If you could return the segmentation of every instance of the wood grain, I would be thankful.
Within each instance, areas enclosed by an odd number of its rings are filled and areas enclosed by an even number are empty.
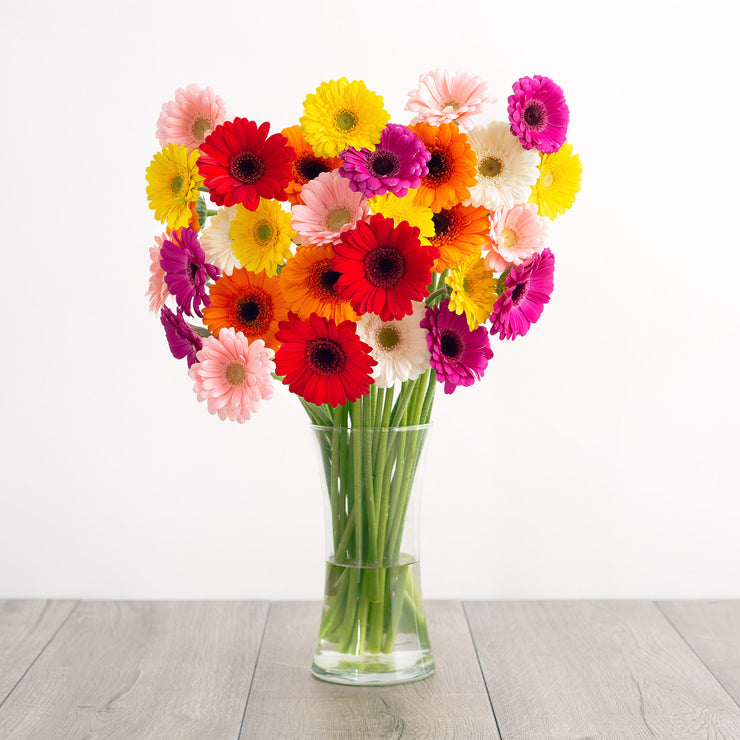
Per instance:
[[[0,736],[5,740],[68,738],[104,738],[114,740],[140,740],[237,738],[268,608],[267,603],[187,602],[81,602],[0,710]]]
[[[740,600],[723,600],[721,601],[662,601],[657,603],[659,608],[694,650],[699,657],[733,698],[740,706]]]
[[[570,740],[592,738],[636,739],[641,738],[740,738],[740,709],[651,602],[467,602],[465,607],[503,739],[520,738]]]
[[[59,628],[75,606],[76,601],[20,600],[0,600],[0,707],[4,702],[10,693]]]
[[[314,678],[309,672],[318,631],[321,608],[319,604],[273,602],[247,709],[240,740],[321,739],[334,738],[371,740],[388,739],[495,738],[499,737],[469,632],[460,602],[432,602],[426,604],[429,633],[437,670],[433,676],[418,682],[392,687],[359,687],[330,684]]]

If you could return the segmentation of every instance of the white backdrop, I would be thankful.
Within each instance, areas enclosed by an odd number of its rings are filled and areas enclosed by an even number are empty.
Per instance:
[[[146,203],[144,172],[158,146],[153,132],[161,104],[190,81],[215,87],[231,113],[271,123],[274,130],[297,123],[305,96],[325,80],[347,76],[382,94],[394,121],[406,123],[405,99],[421,72],[436,67],[470,70],[486,78],[500,101],[482,121],[505,118],[510,85],[521,75],[545,74],[563,86],[571,110],[570,138],[586,169],[575,207],[555,222],[556,290],[539,323],[516,343],[498,342],[483,383],[448,397],[438,392],[422,516],[422,570],[425,596],[479,598],[667,597],[740,597],[738,434],[738,171],[735,24],[712,3],[634,2],[497,3],[301,2],[144,2],[111,4],[73,0],[66,3],[3,3],[0,54],[2,85],[3,336],[0,543],[0,597],[169,598],[320,598],[323,586],[323,529],[318,468],[301,405],[283,387],[246,426],[220,422],[195,400],[184,362],[171,358],[158,319],[147,311],[148,249],[160,229]]]

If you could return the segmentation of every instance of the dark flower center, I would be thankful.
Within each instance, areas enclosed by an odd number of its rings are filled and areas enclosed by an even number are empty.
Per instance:
[[[346,354],[342,348],[336,341],[326,338],[316,338],[308,341],[306,346],[305,359],[307,364],[312,371],[327,376],[335,375],[342,371],[346,363]]]
[[[528,286],[529,284],[528,281],[526,282],[519,283],[513,288],[511,298],[513,306],[518,306],[520,302],[524,299],[528,291]]]
[[[448,331],[443,334],[440,339],[440,352],[449,360],[457,360],[462,352],[463,345],[459,337],[454,333]]]
[[[237,314],[241,321],[248,324],[254,322],[259,317],[261,309],[260,303],[253,299],[240,299],[237,304]]]
[[[307,182],[315,178],[320,174],[331,171],[330,165],[324,160],[320,158],[316,158],[309,155],[304,157],[300,162],[296,163],[296,170],[299,177]]]
[[[368,160],[368,169],[378,178],[393,176],[398,173],[400,162],[399,158],[392,152],[385,150],[377,150],[370,154]]]
[[[437,182],[448,178],[451,170],[451,159],[445,148],[441,147],[434,147],[431,151],[431,157],[427,164],[428,171],[427,179]]]
[[[260,179],[264,172],[265,168],[264,161],[253,152],[243,152],[233,157],[229,164],[229,173],[231,177],[245,184],[251,184]]]
[[[188,266],[188,271],[189,277],[191,282],[195,283],[195,278],[199,270],[199,265],[193,261],[189,261]]]
[[[337,281],[342,274],[328,267],[331,263],[331,259],[325,261],[323,269],[321,269],[317,282],[322,292],[329,297],[337,297],[337,293],[335,287]]]
[[[528,127],[536,130],[540,129],[544,126],[545,118],[545,107],[539,100],[530,100],[522,115],[524,121]]]
[[[366,256],[363,262],[366,278],[373,286],[383,288],[393,288],[405,274],[406,266],[403,256],[398,249],[389,246],[375,248]]]

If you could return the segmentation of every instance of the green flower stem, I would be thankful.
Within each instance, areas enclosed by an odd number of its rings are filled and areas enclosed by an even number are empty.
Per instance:
[[[207,209],[206,211],[206,215],[207,217],[214,216],[218,213],[218,210],[212,209]]]

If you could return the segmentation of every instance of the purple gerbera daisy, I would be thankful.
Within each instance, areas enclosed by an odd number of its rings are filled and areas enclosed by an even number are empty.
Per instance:
[[[480,326],[470,332],[465,314],[458,315],[448,309],[449,299],[445,299],[438,307],[433,306],[427,307],[425,317],[419,325],[427,330],[427,344],[431,355],[430,364],[436,370],[438,382],[445,382],[444,392],[449,395],[459,386],[470,386],[483,375],[489,361],[493,356],[485,327]]]
[[[221,275],[219,269],[205,261],[205,254],[198,240],[196,231],[188,227],[173,231],[169,240],[165,240],[160,250],[160,264],[165,273],[164,278],[170,293],[174,295],[178,305],[186,315],[192,316],[194,311],[201,318],[200,303],[210,306],[210,299],[206,290],[206,284],[209,278],[216,279]]]
[[[500,339],[512,339],[526,334],[532,324],[539,320],[545,305],[549,300],[554,287],[553,277],[554,271],[554,255],[548,247],[540,253],[536,253],[528,260],[521,265],[512,267],[506,278],[504,290],[494,305],[490,319],[492,324],[491,334],[499,334]]]
[[[523,148],[529,150],[534,148],[543,153],[557,152],[566,140],[567,128],[569,121],[569,110],[562,90],[552,79],[536,74],[533,78],[525,77],[519,79],[513,86],[514,94],[508,97],[508,111],[512,134],[518,136]]]
[[[165,330],[167,340],[173,356],[178,359],[186,357],[189,369],[197,360],[195,355],[202,347],[202,342],[199,336],[184,319],[180,308],[176,316],[167,306],[163,306],[160,315],[161,322]]]
[[[360,192],[366,199],[389,192],[399,197],[405,196],[408,190],[419,187],[421,178],[428,174],[427,162],[431,156],[417,135],[404,126],[397,124],[388,124],[382,133],[380,143],[374,150],[349,148],[339,154],[343,162],[339,170],[340,174],[349,180],[350,188],[355,192]]]

